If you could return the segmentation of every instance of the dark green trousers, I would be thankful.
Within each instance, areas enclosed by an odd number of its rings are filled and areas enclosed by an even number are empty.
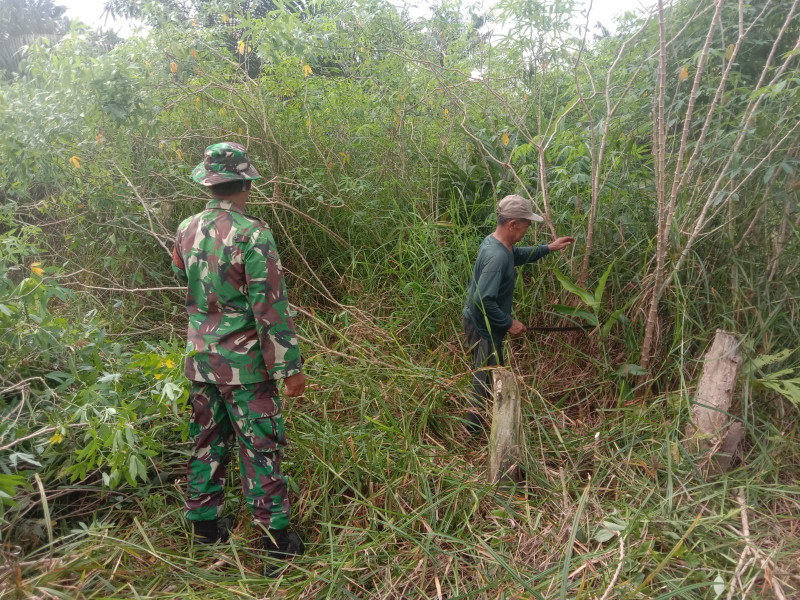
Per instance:
[[[486,406],[486,400],[491,394],[491,370],[484,368],[494,366],[504,366],[504,361],[501,344],[496,344],[491,340],[482,337],[477,333],[469,320],[464,316],[462,322],[468,346],[471,353],[473,370],[472,379],[472,392],[470,403],[476,409],[483,410]]]

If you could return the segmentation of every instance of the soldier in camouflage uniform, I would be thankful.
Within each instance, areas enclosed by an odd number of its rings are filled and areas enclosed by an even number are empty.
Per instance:
[[[209,188],[212,197],[203,211],[183,221],[177,230],[172,266],[177,276],[188,284],[186,307],[189,318],[185,374],[192,382],[190,397],[192,408],[190,431],[195,446],[187,468],[188,492],[185,509],[198,540],[209,543],[228,540],[228,525],[217,521],[222,509],[229,443],[235,438],[238,444],[240,473],[245,497],[257,526],[264,529],[263,545],[273,559],[303,554],[303,544],[297,534],[288,530],[290,511],[286,479],[280,471],[282,449],[286,440],[277,380],[284,379],[286,396],[302,396],[306,379],[301,370],[301,360],[280,260],[271,231],[265,223],[243,213],[253,179],[261,178],[241,144],[225,142],[207,147],[203,162],[191,173],[194,181]],[[277,573],[278,569],[268,569],[268,576]]]

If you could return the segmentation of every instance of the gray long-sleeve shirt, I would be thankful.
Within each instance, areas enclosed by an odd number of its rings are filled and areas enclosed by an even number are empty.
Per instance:
[[[549,253],[548,245],[541,245],[534,247],[514,247],[511,252],[494,235],[489,235],[481,243],[468,289],[463,311],[463,316],[468,319],[481,337],[492,340],[495,345],[499,345],[512,323],[511,313],[515,280],[515,267],[536,261]]]

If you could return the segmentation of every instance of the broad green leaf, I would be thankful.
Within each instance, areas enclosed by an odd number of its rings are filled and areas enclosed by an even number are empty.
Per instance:
[[[614,260],[612,262],[603,274],[600,279],[594,293],[594,298],[597,305],[599,305],[601,301],[603,295],[607,280],[614,265]]]
[[[553,305],[553,310],[558,313],[568,317],[577,317],[585,320],[589,324],[596,327],[599,323],[597,316],[590,312],[580,308],[563,305]]]
[[[614,532],[604,528],[598,528],[593,536],[594,540],[601,543],[607,542],[615,536]]]
[[[751,360],[752,366],[758,369],[771,364],[782,361],[789,357],[796,349],[784,349],[775,354],[765,355],[760,355]]]
[[[778,393],[794,404],[800,407],[800,377],[795,379],[777,380],[771,380],[767,379],[761,380],[757,380],[761,385]]]
[[[607,337],[610,331],[613,326],[619,319],[622,315],[626,307],[621,307],[623,308],[618,309],[611,314],[603,326],[601,333],[602,337]]]
[[[713,587],[715,595],[715,598],[719,598],[724,593],[725,589],[725,582],[721,575],[718,573],[713,583]]]
[[[640,366],[636,364],[623,364],[615,371],[615,375],[622,376],[635,376],[646,375],[647,371]]]
[[[554,274],[565,290],[576,295],[588,306],[593,307],[597,306],[594,296],[586,290],[578,286],[574,283],[557,269],[554,269]]]
[[[25,486],[27,482],[26,478],[21,475],[0,473],[0,504],[12,506],[17,505],[13,498],[16,494],[16,488],[20,486]]]
[[[130,455],[127,474],[129,477],[127,478],[130,484],[135,487],[136,485],[136,480],[138,472],[138,468],[136,459],[136,455]]]
[[[8,460],[12,467],[16,469],[21,468],[26,468],[27,465],[31,465],[36,467],[40,467],[43,465],[38,461],[36,460],[32,454],[24,452],[14,452],[8,455]]]
[[[604,520],[602,524],[605,528],[612,530],[610,531],[620,532],[625,530],[628,524],[618,518],[613,520]]]
[[[98,379],[98,382],[104,383],[113,382],[119,382],[122,375],[121,373],[106,373]]]

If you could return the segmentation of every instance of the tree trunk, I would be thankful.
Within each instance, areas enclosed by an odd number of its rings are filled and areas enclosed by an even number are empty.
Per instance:
[[[491,483],[496,483],[503,479],[518,480],[520,474],[518,464],[522,446],[521,409],[520,394],[515,375],[509,369],[493,369],[493,413],[491,429],[489,440],[488,477]]]
[[[690,452],[700,457],[704,473],[711,474],[725,472],[729,468],[731,460],[743,436],[742,424],[738,422],[731,424],[729,415],[738,376],[742,362],[739,350],[740,342],[734,335],[718,329],[713,342],[705,357],[703,370],[696,394],[692,404],[691,422],[686,425],[686,444]]]
[[[777,239],[775,245],[775,251],[770,261],[768,281],[773,281],[777,273],[781,255],[788,241],[788,225],[790,217],[791,206],[788,194],[784,203],[783,214]]]
[[[654,96],[654,109],[655,117],[653,138],[654,144],[654,159],[655,178],[658,206],[658,221],[656,255],[656,262],[652,295],[646,321],[640,363],[643,370],[648,370],[657,329],[658,319],[658,308],[664,274],[670,224],[667,214],[668,208],[665,202],[665,176],[666,130],[664,114],[665,107],[666,69],[666,38],[663,5],[663,0],[659,0],[658,5],[660,40],[657,92]]]
[[[548,184],[547,180],[546,167],[545,150],[537,145],[539,176],[539,183],[545,212],[544,217],[546,226],[550,231],[554,239],[558,237],[552,219],[549,198]]]

